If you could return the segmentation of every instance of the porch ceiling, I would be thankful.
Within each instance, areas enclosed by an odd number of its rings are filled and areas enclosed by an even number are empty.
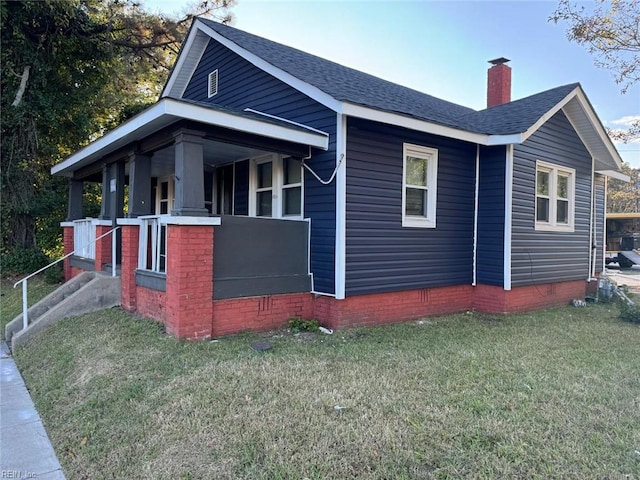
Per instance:
[[[163,98],[151,107],[130,119],[53,167],[50,173],[72,177],[76,170],[99,161],[104,157],[129,148],[133,149],[140,142],[151,135],[178,122],[185,121],[195,122],[210,127],[227,130],[239,134],[247,134],[271,140],[282,141],[327,150],[328,146],[328,134],[303,125],[293,123],[251,111],[239,112],[213,105],[190,102],[168,98]],[[239,158],[244,158],[262,150],[209,139],[205,143],[205,163],[214,164],[226,163]],[[163,162],[163,150],[172,155],[171,149],[166,148],[158,151],[158,161]]]
[[[204,164],[210,166],[222,165],[268,153],[268,151],[219,141],[205,140],[204,145]],[[151,164],[151,175],[156,177],[174,173],[175,165],[174,147],[172,145],[154,152]]]

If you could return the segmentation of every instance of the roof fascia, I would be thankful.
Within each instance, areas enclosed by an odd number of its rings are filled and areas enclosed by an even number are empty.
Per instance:
[[[617,171],[611,170],[596,170],[595,173],[611,178],[613,178],[628,183],[631,181],[631,177],[627,175]]]
[[[515,133],[517,134],[499,135],[488,135],[488,141],[483,145],[489,146],[504,145],[515,144],[519,144],[524,142],[523,133]]]
[[[330,109],[334,111],[338,111],[341,103],[333,97],[318,88],[307,83],[277,67],[225,37],[206,25],[197,18],[194,26],[194,30],[202,31],[214,39],[258,68],[266,72]]]
[[[56,165],[51,170],[51,174],[58,174],[63,172],[87,157],[96,154],[110,145],[132,134],[149,123],[162,117],[168,116],[177,119],[186,119],[212,125],[220,125],[230,129],[254,133],[263,136],[285,140],[326,150],[328,150],[329,136],[326,132],[303,131],[297,129],[291,129],[284,126],[263,122],[259,120],[236,115],[226,112],[212,110],[202,106],[190,104],[169,98],[164,98],[152,107],[137,115]]]
[[[95,154],[109,145],[119,140],[132,133],[144,125],[158,118],[166,112],[166,100],[160,100],[159,102],[128,120],[127,121],[76,152],[51,168],[51,174],[58,174],[68,169],[88,156]]]
[[[343,102],[339,113],[350,116],[406,128],[414,130],[446,137],[484,145],[488,145],[490,137],[489,135],[470,132],[398,114],[374,109],[351,103]]]

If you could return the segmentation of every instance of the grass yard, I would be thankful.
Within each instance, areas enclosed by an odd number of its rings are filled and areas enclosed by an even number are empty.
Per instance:
[[[158,325],[115,309],[62,321],[14,353],[69,480],[117,478],[158,479],[412,479],[494,478],[631,479],[640,477],[640,326],[620,322],[614,305],[598,305],[580,309],[569,307],[509,317],[465,314],[377,328],[339,331],[330,336],[281,332],[239,335],[214,342],[186,343],[164,335]],[[269,341],[274,348],[261,354],[249,347],[255,341]]]
[[[4,339],[4,332],[6,324],[22,313],[22,285],[18,285],[14,290],[13,284],[24,276],[12,278],[4,278],[0,279],[0,338]],[[45,280],[42,273],[28,280],[28,303],[29,307],[36,303],[47,295],[55,290],[59,285],[50,283]]]

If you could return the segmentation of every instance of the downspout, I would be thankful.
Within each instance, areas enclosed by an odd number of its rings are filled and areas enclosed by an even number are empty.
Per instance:
[[[592,156],[591,183],[591,204],[589,232],[590,249],[589,252],[589,270],[588,281],[590,282],[595,279],[596,259],[596,228],[594,227],[596,219],[595,218],[595,181],[594,158]]]
[[[602,262],[601,271],[606,273],[606,257],[605,259],[607,240],[607,235],[606,220],[608,200],[608,177],[604,176],[604,199],[603,211],[604,215],[603,222],[603,234],[602,257]]]
[[[480,145],[478,143],[476,151],[475,172],[475,187],[474,210],[474,220],[473,243],[473,267],[472,286],[477,286],[477,254],[478,232],[478,223],[479,201],[479,175],[480,171],[479,154]]]
[[[514,149],[513,144],[506,145],[505,185],[505,190],[504,245],[504,269],[503,273],[504,277],[504,291],[511,291],[511,274],[512,220],[513,187]]]
[[[335,298],[339,300],[345,299],[346,295],[346,213],[347,209],[346,202],[346,143],[347,127],[346,129],[347,118],[345,114],[337,113],[336,116],[336,186],[336,214],[335,245]]]

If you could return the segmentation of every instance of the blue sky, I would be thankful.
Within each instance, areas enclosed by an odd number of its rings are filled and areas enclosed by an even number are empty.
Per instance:
[[[239,0],[233,10],[235,27],[456,103],[476,109],[486,108],[486,61],[499,57],[509,58],[512,69],[512,99],[518,99],[554,87],[575,82],[580,82],[604,125],[613,128],[624,128],[624,118],[640,116],[640,85],[636,85],[623,96],[611,73],[594,66],[593,59],[586,49],[566,40],[564,24],[555,24],[547,20],[557,5],[557,1],[438,1],[370,0],[366,1],[298,0]],[[173,0],[143,0],[148,9],[171,13],[182,11],[184,2]],[[640,167],[640,143],[616,144],[623,159],[635,167]]]

